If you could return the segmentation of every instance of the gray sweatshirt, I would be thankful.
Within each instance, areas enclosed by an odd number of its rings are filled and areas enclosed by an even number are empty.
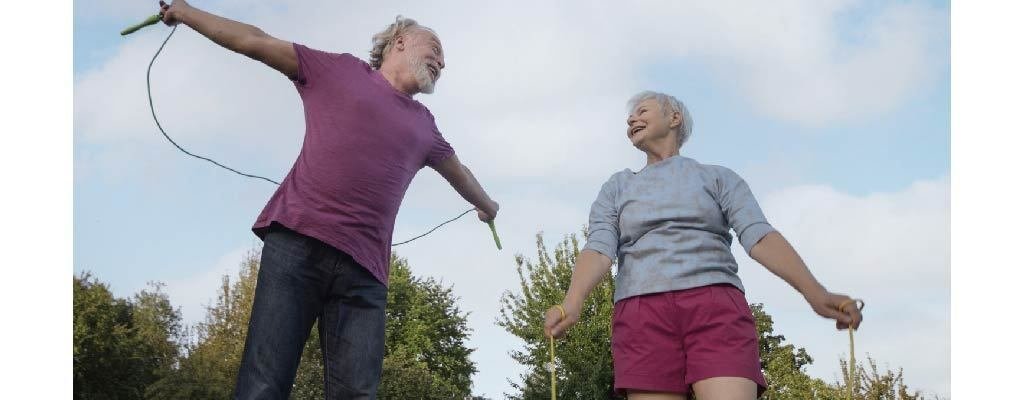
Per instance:
[[[731,284],[742,290],[737,263],[730,250],[732,239],[730,228],[736,233],[742,246],[748,254],[756,243],[774,229],[767,221],[746,182],[730,169],[713,165],[705,165],[686,157],[674,156],[647,166],[637,173],[627,169],[616,173],[605,183],[592,206],[589,220],[589,237],[584,248],[596,251],[619,262],[614,300],[618,301],[633,296],[692,288],[721,283]]]

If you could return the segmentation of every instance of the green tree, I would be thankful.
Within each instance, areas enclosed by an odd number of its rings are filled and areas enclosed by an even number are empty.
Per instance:
[[[393,256],[391,262],[386,314],[385,355],[381,382],[378,395],[379,399],[462,399],[470,394],[472,374],[478,371],[469,357],[473,350],[466,346],[469,330],[465,314],[460,311],[450,287],[446,288],[432,278],[419,278],[414,276],[406,260]],[[305,348],[292,397],[296,399],[312,399],[323,398],[323,364],[318,334],[315,329]]]
[[[242,262],[234,282],[227,275],[223,276],[215,304],[207,307],[205,319],[194,327],[192,340],[186,345],[187,355],[180,362],[176,370],[147,389],[147,398],[160,399],[230,398],[233,392],[245,340],[259,266],[259,251],[250,251]]]
[[[867,356],[867,369],[866,363],[858,362],[856,366],[856,376],[852,400],[923,400],[927,398],[919,391],[911,391],[903,381],[903,369],[899,368],[895,371],[888,369],[881,371],[872,357]],[[845,372],[842,383],[837,382],[834,386],[837,391],[837,398],[848,399],[850,379]],[[848,371],[849,363],[841,359],[840,364],[841,371]]]
[[[130,304],[125,300],[115,298],[106,285],[97,281],[86,272],[79,277],[74,278],[73,310],[74,320],[73,344],[74,394],[77,399],[100,398],[104,396],[119,398],[139,398],[137,377],[131,376],[140,369],[135,366],[139,361],[134,358],[133,351],[126,344],[130,342],[132,321]]]
[[[551,395],[550,372],[546,365],[551,361],[549,342],[543,331],[543,315],[548,308],[561,302],[570,282],[573,266],[579,251],[579,242],[574,234],[566,237],[555,248],[554,255],[550,255],[543,241],[542,234],[537,234],[536,239],[538,262],[533,262],[520,255],[515,258],[521,285],[519,293],[505,292],[501,299],[501,312],[497,323],[507,331],[525,341],[525,348],[511,352],[512,358],[529,369],[519,377],[521,382],[509,382],[520,393],[508,394],[516,400],[549,399]],[[580,320],[564,338],[555,342],[557,381],[556,387],[559,399],[588,399],[623,398],[613,394],[613,378],[610,324],[613,304],[614,282],[610,274],[598,284],[583,306]]]
[[[311,400],[324,398],[324,389],[323,358],[322,349],[320,345],[320,340],[318,324],[315,323],[310,336],[305,345],[291,395],[291,399],[307,399]]]
[[[79,399],[107,398],[114,399],[140,399],[144,397],[146,387],[169,373],[176,362],[179,354],[179,345],[182,334],[180,311],[172,307],[160,283],[150,283],[150,290],[144,290],[136,294],[132,301],[114,297],[106,284],[100,282],[90,274],[86,272],[74,277],[73,310],[73,350],[74,396]]]
[[[386,353],[379,395],[380,399],[445,399],[462,398],[470,394],[471,377],[477,369],[468,356],[473,352],[465,344],[469,331],[465,314],[459,310],[451,288],[444,287],[435,280],[414,277],[406,261],[394,256],[391,262],[390,283],[386,309]],[[195,342],[187,346],[188,354],[173,373],[151,387],[146,397],[158,399],[228,398],[232,393],[241,357],[259,269],[260,253],[254,250],[247,255],[235,280],[223,277],[216,304],[208,307],[206,320],[195,327]],[[304,348],[291,395],[293,399],[323,399],[323,361],[318,330],[315,325]]]
[[[474,349],[467,347],[466,342],[470,332],[467,322],[467,314],[459,310],[451,287],[445,287],[433,278],[422,278],[414,276],[406,260],[393,256],[391,261],[390,282],[387,311],[385,369],[383,375],[380,393],[381,399],[442,399],[465,398],[471,394],[472,375],[477,372],[476,366],[469,358]]]
[[[761,399],[770,400],[796,400],[817,399],[826,400],[839,399],[836,388],[827,384],[823,380],[813,378],[806,374],[805,369],[813,361],[804,348],[798,348],[793,344],[787,344],[783,335],[774,333],[773,321],[770,315],[765,312],[763,304],[750,304],[754,316],[759,337],[759,349],[761,365],[763,373],[769,386]]]
[[[133,336],[135,347],[143,352],[140,361],[144,369],[144,381],[147,386],[170,373],[178,362],[186,332],[183,327],[180,309],[173,306],[168,297],[163,291],[164,283],[150,282],[150,290],[143,290],[133,296],[132,306]]]

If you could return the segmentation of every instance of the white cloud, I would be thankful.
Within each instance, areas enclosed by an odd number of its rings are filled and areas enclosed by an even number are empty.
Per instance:
[[[623,104],[627,97],[651,82],[641,74],[654,63],[683,62],[706,65],[715,70],[723,86],[735,90],[759,112],[775,119],[813,125],[870,117],[893,109],[941,71],[947,54],[947,12],[916,3],[886,5],[849,28],[839,24],[847,14],[865,11],[855,2],[803,1],[765,3],[652,1],[638,5],[612,4],[597,8],[563,3],[461,3],[349,4],[342,9],[334,2],[307,2],[300,5],[269,5],[253,8],[230,2],[217,3],[233,12],[229,16],[258,26],[275,35],[332,51],[349,51],[365,58],[370,36],[399,13],[415,17],[441,33],[449,62],[436,95],[420,97],[438,116],[439,124],[461,152],[488,154],[482,167],[507,177],[540,177],[557,168],[570,177],[589,176],[592,172],[567,156],[572,149],[587,145],[592,157],[616,157],[611,149],[622,146]],[[160,119],[170,134],[195,152],[228,159],[234,151],[268,155],[272,161],[285,162],[294,158],[303,130],[301,106],[291,84],[277,72],[214,45],[185,26],[172,39],[154,68],[154,93]],[[79,73],[75,88],[75,134],[79,141],[117,146],[167,146],[159,141],[146,104],[144,71],[166,30],[153,28],[127,38],[111,60],[93,70]],[[540,154],[536,161],[524,166],[525,157]]]
[[[132,25],[141,21],[147,17],[159,12],[159,6],[158,1],[118,0],[91,0],[87,5],[82,1],[78,1],[74,8],[75,18],[85,20],[110,19],[125,20],[125,27]]]

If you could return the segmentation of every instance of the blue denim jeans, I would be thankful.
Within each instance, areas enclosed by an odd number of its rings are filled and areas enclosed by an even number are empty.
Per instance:
[[[319,329],[324,361],[325,397],[329,399],[374,399],[381,376],[384,351],[385,308],[388,289],[347,254],[317,240],[277,225],[264,236],[264,244],[252,311],[241,364],[235,388],[235,399],[287,399],[291,391],[302,352],[314,322],[319,319]]]

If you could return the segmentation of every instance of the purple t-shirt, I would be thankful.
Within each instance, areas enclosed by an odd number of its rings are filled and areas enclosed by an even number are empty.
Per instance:
[[[438,130],[433,116],[425,106],[408,95],[392,87],[382,75],[363,61],[349,54],[328,53],[293,44],[298,60],[298,76],[294,83],[303,102],[306,125],[304,141],[297,160],[256,221],[252,231],[262,238],[272,223],[276,222],[299,233],[315,238],[350,255],[384,284],[388,283],[391,246],[394,223],[400,204],[413,177],[422,167],[435,165],[455,153]]]

